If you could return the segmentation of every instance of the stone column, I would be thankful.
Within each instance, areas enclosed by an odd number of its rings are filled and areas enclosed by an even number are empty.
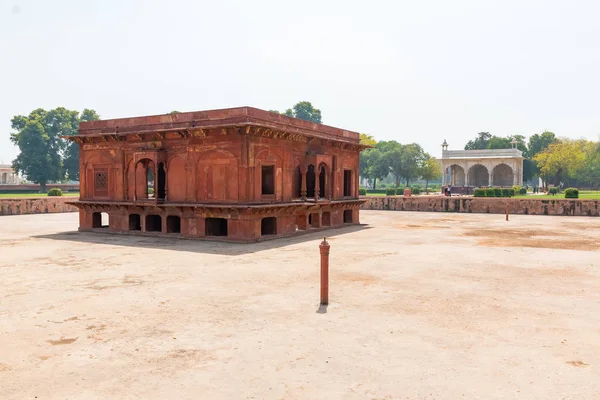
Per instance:
[[[318,201],[319,197],[320,185],[320,174],[317,174],[315,171],[315,192],[314,197],[315,201]]]
[[[306,200],[307,190],[306,175],[307,177],[307,167],[303,166],[301,166],[301,196],[302,200]]]
[[[489,186],[493,186],[493,169],[488,170],[489,178],[488,184]]]

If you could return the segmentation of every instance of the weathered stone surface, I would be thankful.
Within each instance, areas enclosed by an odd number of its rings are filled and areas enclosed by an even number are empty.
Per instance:
[[[39,198],[4,198],[0,199],[0,216],[7,215],[37,214],[46,213],[52,213],[73,212],[77,211],[77,208],[66,203],[73,200],[66,197],[41,197]]]
[[[442,196],[414,196],[410,197],[396,196],[388,196],[384,197],[362,197],[367,200],[360,209],[374,210],[416,211],[437,212],[487,213],[500,214],[506,213],[506,205],[509,205],[509,213],[514,214],[545,215],[599,216],[600,201],[594,200],[577,200],[555,199],[548,197],[526,199],[459,197],[450,198]]]

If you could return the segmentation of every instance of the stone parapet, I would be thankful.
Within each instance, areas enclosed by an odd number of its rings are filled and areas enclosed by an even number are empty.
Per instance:
[[[521,198],[517,199],[509,198],[452,197],[436,196],[414,196],[410,197],[396,196],[387,196],[383,197],[362,197],[366,202],[361,205],[361,209],[366,210],[422,211],[427,212],[454,212],[504,214],[508,203],[510,214],[545,215],[586,216],[600,216],[599,212],[600,200],[579,200],[555,199],[546,197],[538,198]]]
[[[9,215],[37,214],[52,213],[73,212],[77,211],[77,207],[67,204],[67,202],[75,200],[71,197],[40,197],[38,198],[0,198],[0,216]]]

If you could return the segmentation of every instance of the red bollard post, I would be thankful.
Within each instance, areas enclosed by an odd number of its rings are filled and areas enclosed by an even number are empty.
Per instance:
[[[506,221],[509,221],[509,206],[507,202],[506,207]]]
[[[328,276],[329,264],[329,258],[330,246],[325,237],[324,238],[319,247],[320,249],[320,285],[320,305],[328,305],[328,288],[329,280]]]

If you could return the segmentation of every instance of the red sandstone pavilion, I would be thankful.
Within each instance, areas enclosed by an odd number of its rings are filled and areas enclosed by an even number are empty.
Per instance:
[[[266,237],[286,236],[310,229],[359,223],[359,209],[358,180],[359,154],[366,146],[360,144],[358,133],[293,118],[249,107],[86,122],[80,123],[79,135],[67,137],[80,145],[80,200],[71,203],[80,209],[80,232],[107,229],[112,232],[160,234],[196,238],[213,238],[243,242],[256,241]],[[108,213],[108,226],[103,226],[101,213]]]

